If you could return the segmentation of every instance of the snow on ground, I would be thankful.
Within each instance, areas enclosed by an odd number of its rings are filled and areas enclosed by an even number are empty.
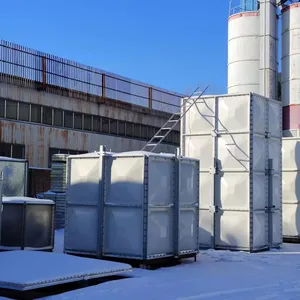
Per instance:
[[[200,252],[196,263],[189,259],[179,266],[159,269],[154,271],[138,269],[134,270],[131,278],[106,283],[46,298],[48,300],[91,300],[95,299],[116,300],[140,300],[166,300],[171,299],[182,300],[215,299],[238,300],[243,299],[260,300],[279,299],[283,300],[300,299],[300,245],[284,244],[282,249],[273,251],[254,254],[240,252],[220,251],[209,250]],[[61,252],[63,248],[63,230],[59,230],[56,235],[55,251]]]

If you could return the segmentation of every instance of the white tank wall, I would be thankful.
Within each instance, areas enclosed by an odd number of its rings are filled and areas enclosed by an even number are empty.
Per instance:
[[[250,92],[259,93],[260,71],[259,73],[260,63],[260,29],[259,12],[247,12],[245,13],[233,15],[229,18],[228,29],[228,93],[246,93]]]
[[[290,6],[282,11],[282,98],[283,106],[288,106],[292,104],[300,104],[300,3],[298,3]]]

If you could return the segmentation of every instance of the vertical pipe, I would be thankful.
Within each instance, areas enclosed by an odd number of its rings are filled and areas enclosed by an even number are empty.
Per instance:
[[[276,29],[277,27],[276,0],[261,0],[260,3],[260,94],[264,96],[269,98],[276,99],[277,74],[276,47],[278,36]]]

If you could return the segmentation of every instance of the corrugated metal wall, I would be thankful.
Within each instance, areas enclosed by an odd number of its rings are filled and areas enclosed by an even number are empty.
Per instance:
[[[55,128],[51,127],[34,124],[22,123],[13,122],[13,121],[0,120],[0,141],[7,143],[18,144],[25,144],[25,155],[29,162],[30,166],[39,167],[43,168],[48,167],[49,152],[49,148],[58,148],[85,151],[94,151],[98,150],[100,145],[105,145],[113,151],[123,151],[140,150],[146,142],[136,139],[124,138],[101,134],[97,134],[71,130]],[[175,153],[176,146],[167,145],[163,145],[158,150],[158,151]]]

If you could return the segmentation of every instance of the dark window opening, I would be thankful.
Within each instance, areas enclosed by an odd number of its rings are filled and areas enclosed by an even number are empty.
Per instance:
[[[100,124],[101,120],[100,117],[96,116],[93,116],[93,131],[98,132],[102,131],[101,130]]]
[[[12,153],[11,152],[11,144],[5,143],[0,143],[0,156],[9,157],[11,157]]]
[[[111,119],[110,122],[110,133],[113,134],[117,134],[117,120]]]
[[[17,104],[19,104],[15,101],[13,101],[7,100],[6,103],[6,117],[7,119],[11,119],[16,120],[17,118]]]
[[[5,114],[5,99],[2,99],[1,97],[0,102],[0,117],[3,118],[4,118]]]
[[[64,127],[68,128],[73,129],[73,112],[69,111],[64,111]]]
[[[107,118],[102,118],[102,132],[105,133],[109,133],[109,119]]]
[[[24,159],[25,157],[25,147],[26,146],[22,145],[13,144],[12,147],[12,158],[20,159]]]
[[[137,124],[133,124],[133,136],[136,138],[140,138],[141,136],[141,125]]]
[[[118,135],[125,136],[125,122],[121,121],[118,121]]]
[[[141,138],[144,139],[148,139],[148,126],[142,125],[141,126]]]
[[[133,135],[133,127],[132,125],[134,124],[130,123],[126,123],[126,136],[128,137],[132,137]]]
[[[84,115],[84,130],[86,130],[91,131],[92,129],[92,116],[90,115]]]
[[[43,118],[42,123],[48,125],[52,125],[52,108],[48,107],[45,107],[44,105],[43,110]]]
[[[25,157],[25,147],[24,145],[16,144],[4,143],[0,143],[0,156],[15,158],[20,159],[24,159]]]
[[[151,127],[148,128],[148,140],[151,140],[153,136],[154,136],[157,131],[156,128],[151,126]]]
[[[78,113],[74,113],[74,129],[77,129],[82,130],[82,114]]]
[[[25,121],[29,122],[30,118],[30,104],[26,103],[21,103],[20,101],[19,106],[19,120],[24,121]]]
[[[75,155],[88,153],[88,151],[80,150],[65,149],[53,148],[49,148],[49,161],[48,165],[49,169],[51,166],[52,156],[55,154],[64,154]]]
[[[58,109],[54,109],[54,126],[63,127],[63,110]]]
[[[37,123],[41,123],[41,106],[39,105],[31,104],[31,122]]]

